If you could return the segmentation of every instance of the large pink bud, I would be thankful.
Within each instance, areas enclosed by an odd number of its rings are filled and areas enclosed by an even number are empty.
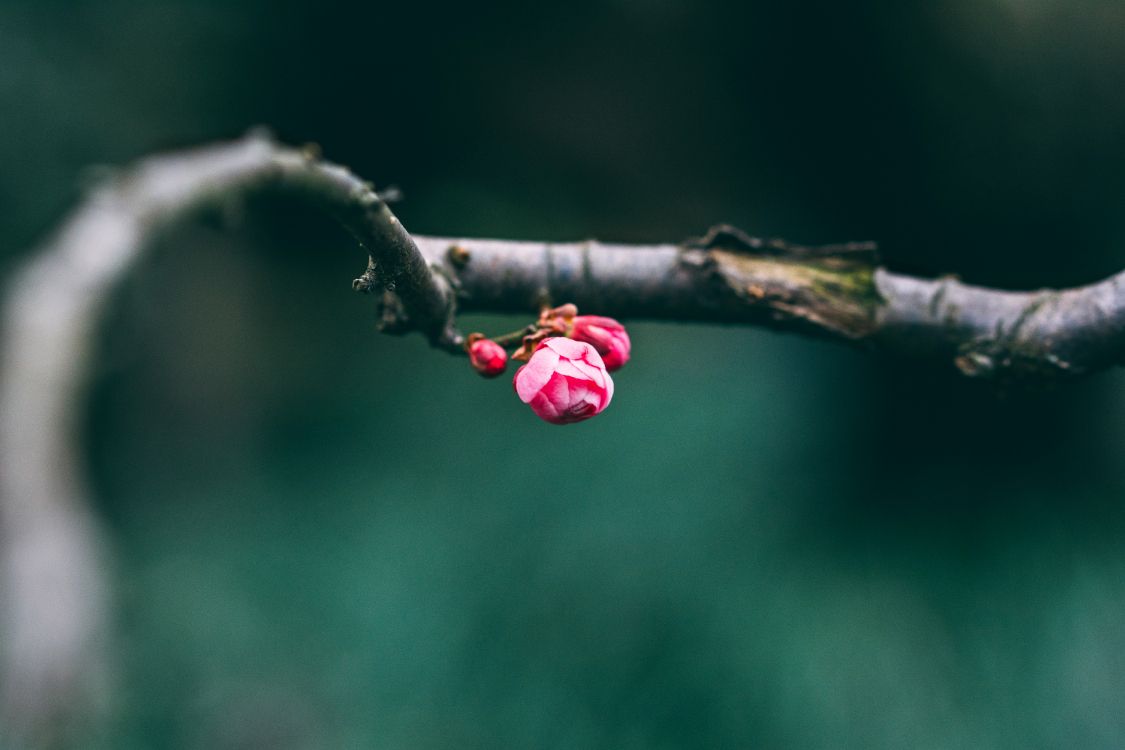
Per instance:
[[[590,344],[561,337],[551,337],[542,341],[527,363],[518,369],[514,378],[514,387],[520,399],[529,405],[540,418],[555,424],[566,424],[583,420],[602,412],[611,401],[614,385],[598,352]]]
[[[611,372],[620,368],[629,360],[631,347],[630,339],[623,325],[613,318],[589,315],[580,315],[573,318],[573,327],[569,335],[575,340],[586,342],[594,346],[602,358],[607,370]]]

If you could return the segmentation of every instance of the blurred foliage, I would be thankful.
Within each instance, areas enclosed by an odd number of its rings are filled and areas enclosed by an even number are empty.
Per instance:
[[[1124,377],[1115,372],[1057,391],[1003,394],[932,369],[759,331],[634,323],[634,361],[620,373],[614,405],[599,419],[566,429],[540,424],[502,382],[486,382],[418,340],[375,336],[370,301],[349,293],[364,258],[329,221],[266,198],[222,222],[207,220],[169,236],[118,298],[105,330],[87,429],[101,512],[117,545],[119,700],[110,722],[83,747],[667,747],[1118,747],[1125,743]],[[803,242],[876,238],[891,267],[1010,287],[1083,283],[1125,266],[1125,6],[1116,0],[720,4],[674,0],[531,4],[8,0],[0,5],[0,262],[15,262],[79,199],[97,164],[120,164],[156,150],[234,136],[261,122],[290,142],[318,141],[328,156],[407,194],[397,212],[417,232],[557,239],[678,240],[721,220]],[[523,321],[480,317],[472,328],[502,332]]]

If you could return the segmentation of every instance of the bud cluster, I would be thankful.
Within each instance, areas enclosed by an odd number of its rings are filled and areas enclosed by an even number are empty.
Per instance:
[[[619,370],[630,358],[631,342],[623,325],[611,317],[578,315],[573,303],[544,310],[535,324],[516,334],[490,339],[479,333],[469,334],[466,345],[471,366],[484,377],[492,378],[504,373],[508,358],[504,342],[519,340],[520,345],[511,357],[525,362],[515,373],[513,385],[520,400],[528,404],[536,415],[550,423],[567,424],[585,420],[603,411],[610,403],[615,388],[609,372]]]

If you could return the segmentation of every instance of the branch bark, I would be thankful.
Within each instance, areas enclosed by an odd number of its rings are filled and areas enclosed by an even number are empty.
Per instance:
[[[1025,380],[1075,376],[1120,363],[1125,349],[1125,274],[1080,289],[1015,293],[970,286],[953,279],[923,280],[879,268],[872,244],[861,243],[813,248],[751,238],[730,227],[718,227],[701,239],[677,244],[631,246],[597,243],[545,243],[410,236],[371,185],[309,151],[281,147],[259,133],[234,143],[146,160],[98,188],[18,274],[9,279],[0,335],[0,570],[2,574],[0,720],[7,745],[44,744],[79,717],[93,713],[104,688],[102,661],[108,611],[107,554],[89,503],[76,424],[93,359],[92,334],[115,285],[133,267],[154,234],[199,210],[221,206],[261,190],[277,190],[332,213],[369,253],[367,268],[353,284],[358,291],[379,293],[384,328],[389,332],[420,331],[437,348],[461,353],[462,336],[455,327],[456,311],[536,312],[542,304],[573,302],[587,312],[623,317],[760,325],[953,364],[967,375]]]

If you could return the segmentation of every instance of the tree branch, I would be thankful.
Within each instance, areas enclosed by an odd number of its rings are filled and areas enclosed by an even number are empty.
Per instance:
[[[275,189],[321,207],[336,217],[370,253],[368,268],[356,286],[394,289],[398,322],[409,322],[436,346],[456,351],[461,342],[453,326],[453,288],[444,273],[430,268],[409,235],[370,186],[341,167],[322,162],[311,152],[278,147],[262,134],[253,134],[238,142],[145,161],[98,187],[23,269],[8,281],[0,337],[0,581],[3,585],[0,614],[0,746],[42,746],[56,742],[77,719],[95,712],[103,693],[107,590],[105,551],[88,500],[78,435],[81,402],[92,364],[93,333],[112,292],[156,234],[202,209],[221,207],[256,192]]]
[[[870,242],[810,248],[752,238],[722,225],[701,239],[680,244],[634,246],[599,243],[537,243],[414,236],[419,249],[430,258],[457,257],[455,280],[459,293],[458,309],[519,312],[534,309],[539,300],[576,303],[580,309],[618,317],[758,325],[830,339],[901,355],[930,358],[956,366],[964,375],[1012,380],[1041,380],[1085,374],[1122,362],[1125,351],[1125,272],[1090,286],[1060,291],[1010,292],[968,285],[951,278],[927,280],[895,273],[879,266]]]
[[[89,713],[104,690],[99,679],[107,612],[106,554],[88,500],[76,422],[92,363],[92,335],[115,285],[133,267],[155,233],[200,210],[224,205],[263,190],[275,190],[320,207],[336,217],[369,253],[368,267],[354,283],[356,290],[380,293],[383,327],[389,332],[420,331],[438,348],[460,353],[463,338],[454,325],[456,311],[536,312],[542,304],[573,302],[587,312],[623,317],[761,325],[955,364],[967,375],[1026,380],[1085,374],[1121,362],[1125,346],[1125,275],[1073,290],[1014,293],[969,286],[952,279],[922,280],[879,268],[870,243],[811,248],[751,238],[730,227],[717,227],[701,239],[678,244],[627,246],[589,242],[561,244],[410,236],[370,185],[312,152],[279,147],[259,133],[234,143],[146,160],[98,188],[9,283],[0,336],[0,561],[3,582],[0,722],[10,743],[42,744],[76,717]]]

